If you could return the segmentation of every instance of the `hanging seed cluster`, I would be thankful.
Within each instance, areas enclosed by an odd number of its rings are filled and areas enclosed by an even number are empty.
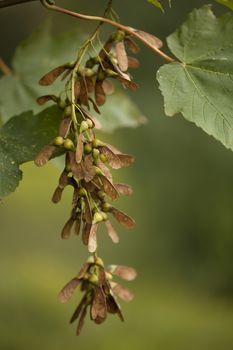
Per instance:
[[[113,146],[96,137],[95,129],[100,128],[100,123],[92,114],[92,109],[101,116],[100,107],[106,103],[107,96],[114,93],[115,88],[114,81],[118,82],[125,88],[136,90],[137,86],[128,71],[129,68],[136,68],[140,65],[137,59],[128,55],[127,51],[131,51],[134,55],[140,49],[130,36],[121,31],[117,31],[110,36],[96,56],[84,58],[81,54],[75,62],[65,64],[54,69],[41,78],[39,83],[44,86],[52,84],[60,75],[65,83],[67,93],[65,99],[54,95],[47,95],[37,98],[38,105],[42,105],[48,101],[53,101],[63,110],[57,137],[42,149],[35,159],[35,165],[40,166],[45,165],[51,157],[55,156],[59,152],[65,155],[65,164],[52,198],[53,203],[58,203],[62,198],[63,192],[67,186],[71,186],[73,190],[73,195],[71,203],[71,212],[61,232],[62,239],[68,239],[72,233],[81,237],[82,242],[92,254],[84,264],[77,276],[70,281],[62,290],[59,295],[59,300],[64,303],[71,297],[75,289],[79,286],[84,295],[72,316],[71,323],[78,319],[77,334],[81,331],[88,306],[90,309],[90,317],[95,323],[100,324],[106,319],[107,313],[116,314],[123,322],[123,316],[116,297],[129,301],[134,297],[131,292],[113,281],[114,274],[127,280],[133,280],[136,276],[135,270],[128,267],[112,265],[105,268],[103,261],[97,254],[98,238],[98,231],[101,225],[105,226],[108,235],[114,243],[118,243],[119,237],[110,220],[111,216],[127,229],[134,229],[135,223],[133,219],[112,204],[121,195],[130,195],[133,191],[129,185],[120,183],[114,183],[111,170],[129,166],[133,163],[134,159],[131,155],[125,154]],[[159,47],[158,39],[145,32],[137,32]],[[90,44],[89,40],[80,50],[82,54]]]

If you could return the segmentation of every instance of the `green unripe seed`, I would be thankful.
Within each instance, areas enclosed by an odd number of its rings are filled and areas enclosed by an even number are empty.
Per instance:
[[[102,209],[104,212],[109,212],[110,211],[112,207],[109,203],[105,202],[104,204],[103,202]]]
[[[100,151],[96,148],[95,147],[92,151],[93,158],[96,162],[98,160],[100,153]]]
[[[101,81],[105,79],[106,76],[105,71],[101,70],[98,72],[97,80]]]
[[[90,256],[87,260],[86,262],[91,264],[95,263],[95,259],[94,256]]]
[[[69,139],[65,139],[63,144],[64,148],[66,148],[68,150],[73,150],[74,149],[74,145],[73,141]]]
[[[104,265],[103,261],[100,257],[96,257],[95,262],[96,265],[103,267]]]
[[[106,197],[106,193],[104,191],[100,191],[98,192],[98,196],[100,199],[104,199]]]
[[[102,217],[101,213],[97,212],[94,214],[93,220],[93,224],[96,224],[103,221],[103,217]]]
[[[92,142],[92,144],[94,148],[99,148],[97,147],[103,146],[103,142],[102,142],[98,139],[95,138]]]
[[[92,152],[92,145],[90,143],[86,143],[88,144],[85,144],[84,148],[84,152],[88,154]]]
[[[101,213],[103,221],[105,221],[109,218],[108,217],[106,213],[102,211]]]
[[[107,161],[107,157],[103,154],[99,154],[101,155],[99,156],[100,160],[104,163]]]
[[[83,197],[87,195],[87,190],[86,192],[85,188],[81,187],[78,192],[79,196]]]
[[[65,107],[64,112],[65,117],[67,117],[71,116],[72,112],[72,109],[70,105],[69,105]]]
[[[83,71],[83,75],[85,75],[87,77],[91,77],[95,74],[94,73],[93,69],[89,68],[85,68]]]
[[[103,175],[103,173],[101,169],[99,167],[95,166],[94,165],[95,172],[97,176],[99,176]]]
[[[66,104],[64,100],[60,99],[59,98],[57,105],[58,103],[58,106],[60,109],[64,109],[66,106]]]
[[[88,130],[89,128],[87,121],[85,121],[85,120],[81,122],[80,129],[80,133],[82,133]]]
[[[113,65],[117,65],[118,63],[118,62],[117,58],[113,57],[111,57],[110,60]]]
[[[89,282],[95,285],[99,284],[98,283],[98,276],[93,274],[89,277]]]
[[[58,136],[54,138],[53,143],[55,146],[59,146],[63,145],[64,141],[63,137],[59,136]]]
[[[106,69],[105,72],[108,77],[114,77],[119,76],[117,75],[119,74],[114,71],[110,69]]]
[[[94,125],[91,119],[87,119],[88,126],[90,129],[93,128]]]

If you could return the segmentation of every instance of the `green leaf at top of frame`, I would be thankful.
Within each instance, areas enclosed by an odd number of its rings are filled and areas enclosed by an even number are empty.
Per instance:
[[[33,160],[37,154],[43,147],[45,145],[51,142],[57,134],[57,130],[61,119],[61,111],[55,106],[48,108],[36,115],[29,111],[12,118],[0,128],[0,198],[8,195],[12,192],[14,192],[22,178],[22,172],[20,169],[20,165],[26,162]]]
[[[173,116],[180,112],[189,121],[193,122],[207,133],[223,143],[223,145],[233,150],[233,40],[233,14],[229,13],[217,19],[209,6],[205,6],[197,10],[197,8],[189,15],[185,23],[174,33],[167,38],[168,45],[173,54],[180,60],[163,66],[157,72],[157,78],[159,82],[161,91],[164,97],[165,105],[165,113],[169,116]]]
[[[164,9],[162,5],[160,0],[146,0],[153,5],[158,8],[162,11],[164,12]],[[169,4],[170,8],[171,6],[171,0],[168,0]]]
[[[41,26],[16,48],[12,63],[12,74],[0,77],[0,121],[5,122],[13,116],[18,115],[24,111],[31,110],[35,113],[42,111],[45,106],[39,106],[36,102],[37,97],[48,94],[60,94],[63,89],[65,84],[58,79],[53,85],[45,87],[38,84],[39,79],[50,70],[60,65],[73,60],[76,58],[78,49],[87,37],[78,30],[52,35],[51,21],[47,21]],[[104,107],[105,114],[108,119],[105,125],[105,119],[101,117],[102,131],[108,132],[121,127],[135,127],[141,124],[145,120],[141,117],[141,113],[133,102],[123,91],[120,95],[124,106],[131,105],[131,108],[123,109],[124,114],[124,118],[120,118],[117,110],[119,106],[119,95],[117,92],[115,97],[110,97],[111,103],[107,103]]]
[[[215,0],[216,2],[232,10],[233,10],[233,0]]]

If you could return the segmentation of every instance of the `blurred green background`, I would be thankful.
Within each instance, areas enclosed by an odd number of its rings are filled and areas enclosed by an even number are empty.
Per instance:
[[[100,252],[106,263],[117,263],[135,266],[139,272],[137,281],[128,286],[137,296],[131,304],[122,305],[126,320],[125,324],[110,316],[106,323],[99,328],[88,320],[80,338],[74,336],[75,328],[68,325],[70,314],[80,298],[79,292],[67,305],[59,305],[56,298],[58,291],[76,273],[87,254],[76,236],[64,242],[60,238],[60,230],[70,212],[70,191],[66,192],[61,204],[54,206],[50,200],[60,172],[50,164],[40,170],[30,163],[23,166],[24,180],[18,190],[0,204],[1,233],[0,240],[0,350],[55,350],[80,348],[101,350],[110,349],[209,350],[229,350],[233,348],[233,154],[212,138],[180,117],[170,118],[164,116],[163,103],[155,78],[156,71],[163,62],[147,49],[142,48],[140,55],[141,67],[134,75],[141,88],[132,96],[148,118],[149,123],[137,129],[120,130],[104,137],[123,150],[136,155],[136,162],[133,167],[115,173],[115,179],[133,184],[134,190],[133,197],[121,199],[118,206],[134,216],[138,226],[132,233],[119,228],[120,244],[114,247],[104,233],[99,235],[102,248]],[[124,23],[153,33],[163,40],[181,23],[192,8],[202,6],[204,1],[173,1],[173,7],[163,14],[142,0],[138,1],[129,0],[124,2],[115,0],[115,7]],[[9,64],[15,46],[49,15],[37,2],[0,10],[0,54]],[[105,1],[70,1],[57,2],[88,13],[102,13]],[[93,25],[82,22],[58,14],[54,16],[54,28],[65,29],[84,26],[89,32]],[[216,11],[223,11],[216,5]]]

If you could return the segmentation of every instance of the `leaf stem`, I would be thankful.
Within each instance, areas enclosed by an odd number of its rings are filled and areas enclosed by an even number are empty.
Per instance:
[[[11,70],[3,60],[0,56],[0,69],[3,73],[5,75],[11,75],[12,73],[12,71]]]
[[[99,21],[103,23],[106,23],[121,30],[130,35],[141,41],[142,43],[168,62],[172,62],[175,60],[169,56],[159,49],[154,46],[141,36],[133,29],[129,27],[105,17],[88,15],[83,14],[75,12],[55,5],[51,5],[47,3],[46,8],[48,8],[57,12],[69,15],[70,16],[84,20],[97,21]],[[43,5],[46,0],[41,0],[41,1]]]

